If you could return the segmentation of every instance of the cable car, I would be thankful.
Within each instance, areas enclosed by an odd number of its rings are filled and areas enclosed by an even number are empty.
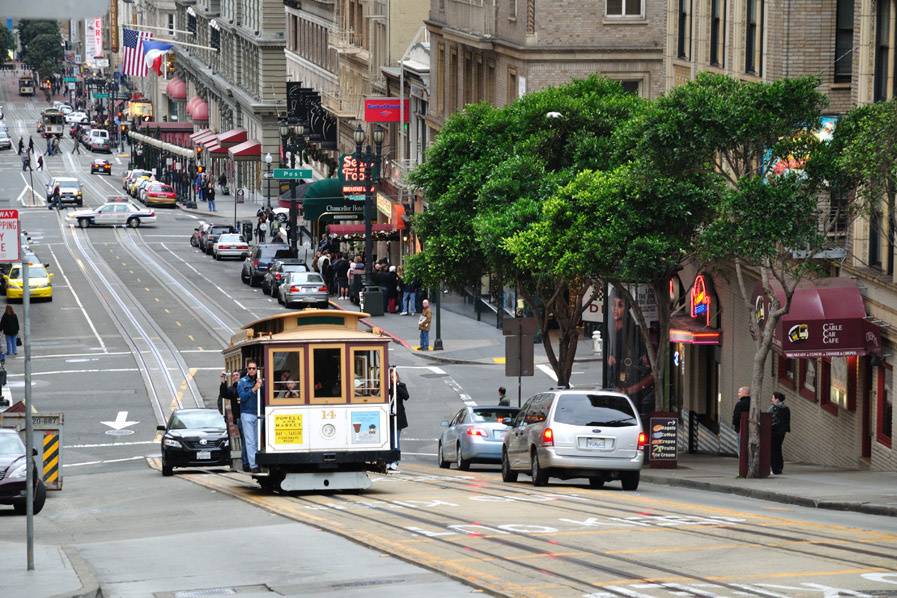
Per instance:
[[[34,86],[34,80],[30,77],[23,77],[19,79],[19,96],[33,96],[35,91]]]
[[[41,112],[42,135],[45,137],[55,136],[60,138],[63,136],[65,124],[65,116],[60,110],[53,108],[47,108]]]
[[[399,459],[399,452],[394,446],[395,431],[394,400],[388,390],[388,338],[361,328],[360,320],[369,316],[365,313],[328,309],[308,309],[260,319],[244,326],[223,351],[226,371],[245,373],[248,362],[256,362],[262,383],[257,393],[257,465],[261,471],[252,475],[265,491],[361,490],[371,487],[368,472],[385,472],[388,464]],[[242,471],[241,447],[242,438],[229,406],[224,407],[232,450],[232,469]]]

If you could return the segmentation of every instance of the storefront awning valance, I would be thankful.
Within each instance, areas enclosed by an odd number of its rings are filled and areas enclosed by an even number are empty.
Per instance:
[[[220,144],[225,147],[230,147],[247,141],[247,132],[243,129],[233,129],[220,134],[217,136]]]
[[[223,147],[217,143],[205,147],[207,153],[216,157],[228,157],[227,148]]]
[[[687,316],[678,315],[671,318],[670,329],[670,342],[698,345],[721,345],[721,331],[713,329],[703,325],[700,321]]]
[[[855,281],[849,278],[835,277],[802,282],[795,290],[789,312],[780,320],[774,334],[774,347],[791,358],[837,357],[876,354],[881,352],[880,329],[867,318],[862,295]],[[770,302],[758,283],[754,293],[754,316],[761,325],[770,309]],[[784,302],[784,292],[778,284],[774,284],[773,288],[779,302]]]
[[[201,129],[190,136],[191,141],[196,142],[197,139],[203,136],[207,135],[212,132],[208,129]]]
[[[171,143],[165,142],[143,134],[131,131],[128,134],[130,138],[134,141],[146,144],[167,151],[172,154],[188,158],[194,158],[194,154],[193,150],[180,147]]]
[[[216,139],[217,137],[215,133],[211,131],[207,130],[204,134],[193,138],[193,142],[194,146],[203,145],[208,141]]]
[[[227,150],[230,157],[235,160],[240,161],[258,161],[261,157],[261,144],[254,140],[248,140]]]

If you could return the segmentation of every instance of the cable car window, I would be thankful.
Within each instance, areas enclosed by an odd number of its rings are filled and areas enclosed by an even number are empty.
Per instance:
[[[293,404],[303,403],[302,374],[303,350],[289,350],[287,351],[271,351],[271,371],[273,378],[269,385],[273,393],[270,400],[272,404],[286,403]]]
[[[378,402],[383,400],[382,395],[383,388],[382,349],[376,348],[352,349],[353,379],[353,400],[361,402]]]
[[[312,395],[315,402],[333,403],[345,402],[343,395],[343,346],[317,346],[312,349],[312,384],[313,388]]]

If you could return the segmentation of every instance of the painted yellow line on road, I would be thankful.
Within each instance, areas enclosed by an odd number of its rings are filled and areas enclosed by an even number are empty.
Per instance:
[[[175,321],[175,322],[178,327],[182,327],[182,325],[180,321]]]
[[[190,340],[195,342],[195,340],[193,336],[188,334],[189,335],[187,335]]]
[[[492,361],[497,364],[505,364],[507,358],[503,357],[494,357],[493,356]]]
[[[188,387],[189,382],[192,380],[199,368],[190,368],[187,375],[180,385],[172,402],[169,407],[169,412],[181,406],[181,401]]]

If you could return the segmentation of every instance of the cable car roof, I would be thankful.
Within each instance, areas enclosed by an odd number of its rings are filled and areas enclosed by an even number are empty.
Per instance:
[[[283,336],[294,338],[307,338],[308,332],[313,332],[318,336],[329,338],[338,338],[378,335],[359,328],[359,321],[370,316],[366,313],[362,312],[328,309],[312,309],[308,308],[300,311],[283,313],[256,320],[242,327],[241,332],[234,335],[231,340],[231,345],[263,337],[277,335],[283,340]]]

